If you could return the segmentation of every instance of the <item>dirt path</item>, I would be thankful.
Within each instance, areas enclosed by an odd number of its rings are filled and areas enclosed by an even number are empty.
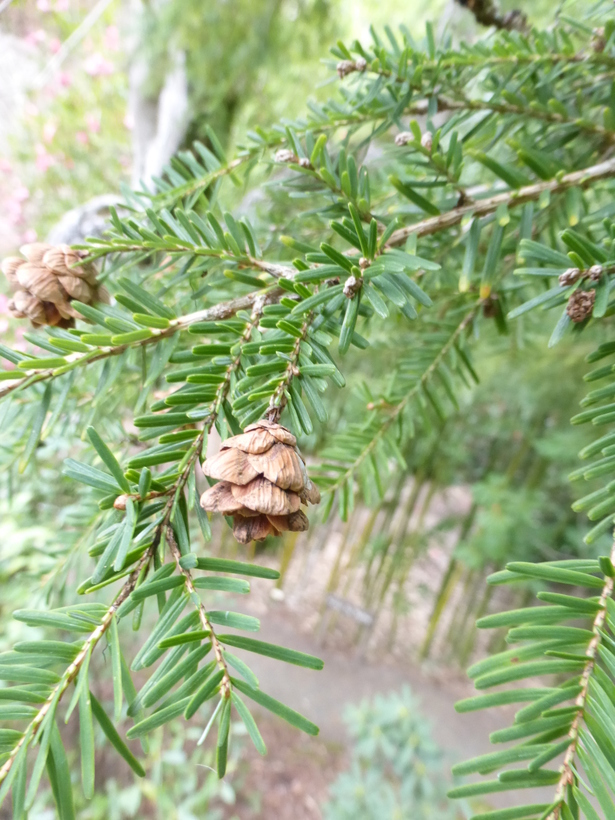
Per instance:
[[[348,739],[342,717],[345,706],[376,694],[396,690],[407,684],[421,702],[423,712],[431,722],[434,736],[446,755],[446,764],[494,750],[489,743],[489,733],[510,724],[513,712],[506,710],[457,714],[453,708],[456,701],[473,693],[472,686],[462,674],[422,667],[412,662],[373,663],[359,657],[355,650],[345,652],[319,645],[314,636],[303,631],[295,613],[281,603],[257,614],[261,620],[260,639],[288,646],[323,658],[326,667],[320,673],[289,665],[282,668],[273,660],[253,654],[244,656],[257,676],[263,691],[297,709],[320,726],[320,737],[316,739],[304,737],[298,742],[303,753],[323,767],[328,765],[323,745],[331,749],[331,774],[324,777],[326,783],[333,781],[340,764],[339,750],[347,746]],[[525,790],[519,795],[495,794],[487,801],[495,807],[506,807],[528,802],[549,802],[551,791]],[[301,791],[301,775],[293,781],[295,790]],[[320,817],[320,813],[313,807],[305,817]]]

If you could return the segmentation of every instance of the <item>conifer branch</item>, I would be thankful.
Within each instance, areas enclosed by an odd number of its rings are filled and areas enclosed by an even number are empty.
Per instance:
[[[300,336],[296,338],[295,344],[293,349],[289,356],[288,364],[281,381],[271,397],[269,406],[265,414],[266,418],[270,421],[275,422],[279,422],[280,417],[288,401],[287,390],[293,378],[299,375],[298,362],[302,342],[305,341],[310,324],[314,314],[310,312],[303,323]]]
[[[182,567],[181,562],[182,556],[174,536],[172,529],[168,526],[166,538],[179,573],[184,577],[186,588],[197,609],[202,629],[209,632],[217,664],[223,671],[223,677],[220,685],[223,698],[227,699],[230,695],[231,689],[231,684],[229,670],[223,652],[223,648],[208,617],[206,608],[201,599],[194,585],[191,570]]]
[[[394,231],[387,243],[387,247],[396,247],[404,244],[410,235],[415,234],[419,237],[436,234],[461,223],[466,216],[480,217],[494,213],[501,204],[511,208],[538,200],[545,191],[556,195],[573,187],[585,188],[599,181],[615,177],[615,158],[604,162],[549,180],[510,190],[482,200],[477,200]],[[168,329],[152,330],[152,337],[134,342],[101,348],[83,353],[72,353],[65,357],[67,364],[60,367],[41,370],[24,370],[24,379],[0,386],[0,398],[36,383],[49,380],[77,367],[121,354],[132,347],[144,347],[158,342],[198,322],[223,320],[253,306],[258,299],[264,299],[263,304],[274,304],[285,291],[274,287],[267,290],[257,291],[172,320]],[[295,271],[280,264],[253,259],[254,264],[273,276],[290,278]]]
[[[599,607],[592,625],[593,636],[586,651],[587,660],[580,679],[581,690],[577,697],[575,704],[578,708],[569,732],[570,744],[567,748],[561,770],[561,775],[555,798],[557,805],[548,816],[547,820],[560,820],[565,802],[567,788],[575,783],[575,762],[577,747],[579,740],[579,729],[584,716],[589,693],[589,686],[597,659],[598,651],[602,638],[602,630],[605,623],[607,612],[607,600],[612,597],[615,579],[606,575],[604,585],[598,603]],[[615,562],[615,542],[611,548],[610,559],[611,563]]]
[[[48,698],[32,720],[22,737],[11,751],[7,760],[0,769],[0,786],[9,774],[17,756],[21,748],[32,741],[49,711],[53,707],[60,701],[69,686],[76,678],[83,664],[90,653],[110,627],[112,620],[119,607],[128,597],[136,586],[142,569],[147,565],[157,547],[157,542],[155,538],[153,544],[144,554],[102,619],[100,624],[88,637],[79,653],[64,673],[60,681],[50,694]]]
[[[144,347],[157,343],[187,329],[198,322],[223,320],[234,316],[237,312],[251,308],[258,302],[263,305],[275,302],[284,292],[275,287],[267,291],[258,291],[191,313],[170,321],[169,327],[164,329],[152,329],[152,336],[146,339],[124,344],[100,347],[86,353],[72,353],[65,357],[68,365],[40,370],[24,370],[24,379],[0,386],[0,399],[11,393],[17,392],[33,384],[55,378],[77,367],[91,364],[97,361],[122,354],[130,349]]]
[[[324,492],[332,493],[339,489],[349,480],[364,461],[369,457],[400,415],[431,379],[440,365],[458,341],[463,333],[472,322],[485,301],[481,298],[475,302],[454,330],[420,377],[399,403],[388,408],[386,417],[374,436],[372,436],[368,445],[363,449],[358,457],[347,468],[344,472],[340,473],[335,481],[324,488]]]
[[[421,237],[434,234],[459,224],[467,216],[481,217],[495,212],[499,206],[504,205],[511,208],[538,200],[543,193],[548,192],[554,194],[563,192],[572,187],[586,188],[599,181],[615,177],[615,159],[611,159],[578,171],[571,172],[560,177],[511,190],[468,204],[420,221],[412,225],[396,230],[391,236],[387,244],[392,247],[402,245],[411,234]]]
[[[172,489],[173,494],[166,503],[161,520],[157,526],[151,546],[144,553],[102,618],[100,624],[88,637],[75,659],[66,670],[58,683],[26,729],[22,737],[12,750],[7,760],[0,769],[0,786],[8,776],[21,748],[32,741],[49,711],[57,706],[71,683],[75,680],[84,663],[111,625],[113,618],[121,605],[130,595],[136,587],[142,571],[146,567],[158,548],[163,533],[167,532],[176,501],[186,484],[196,459],[200,456],[204,440],[203,430],[192,445],[189,458]]]

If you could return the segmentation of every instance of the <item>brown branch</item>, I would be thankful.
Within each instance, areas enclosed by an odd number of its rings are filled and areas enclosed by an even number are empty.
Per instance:
[[[24,379],[0,386],[0,399],[8,394],[22,389],[26,386],[51,379],[61,375],[70,369],[121,354],[132,348],[147,347],[186,329],[197,322],[222,320],[234,316],[238,311],[250,309],[258,302],[265,304],[273,303],[285,292],[275,287],[267,290],[256,291],[244,296],[171,320],[170,327],[163,329],[151,329],[153,335],[145,340],[113,346],[102,347],[85,353],[72,353],[65,357],[67,364],[60,367],[41,370],[23,370]]]
[[[435,234],[460,223],[467,216],[481,217],[494,213],[500,205],[515,207],[539,199],[544,192],[559,193],[573,187],[585,188],[598,181],[615,177],[615,159],[611,159],[587,168],[569,173],[557,178],[511,190],[451,210],[436,216],[425,219],[396,231],[392,234],[387,245],[393,247],[403,244],[410,235],[415,234],[419,237]]]
[[[224,699],[230,697],[231,687],[230,676],[227,664],[223,654],[223,648],[208,617],[207,611],[195,588],[190,570],[181,566],[181,554],[171,527],[168,526],[166,535],[176,566],[185,579],[186,586],[193,602],[199,601],[197,608],[202,627],[210,633],[216,661],[223,671],[223,677],[221,683],[221,691]],[[231,383],[231,376],[240,364],[242,353],[241,348],[235,358],[227,368],[224,380],[219,386],[216,392],[216,397],[212,403],[212,411],[205,426],[207,433],[211,430],[219,411],[229,392]],[[255,304],[251,317],[241,337],[241,341],[246,343],[250,340],[252,333],[260,318],[264,305],[262,300]]]
[[[466,8],[473,13],[478,23],[486,27],[494,26],[499,29],[508,30],[516,30],[524,32],[528,30],[528,24],[526,15],[517,9],[503,14],[499,12],[493,0],[456,0],[460,5]]]

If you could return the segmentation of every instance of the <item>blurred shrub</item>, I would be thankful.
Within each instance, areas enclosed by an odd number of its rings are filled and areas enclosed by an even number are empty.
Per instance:
[[[324,806],[323,815],[327,820],[418,820],[445,820],[456,816],[446,799],[446,783],[442,753],[432,737],[430,724],[422,717],[418,702],[407,686],[400,691],[377,696],[358,705],[347,707],[344,718],[352,739],[352,756],[349,770],[341,774],[331,787],[331,800]]]

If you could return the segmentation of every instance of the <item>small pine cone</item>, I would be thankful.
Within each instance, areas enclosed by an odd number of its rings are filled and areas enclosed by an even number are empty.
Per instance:
[[[592,315],[596,294],[595,290],[590,290],[586,291],[580,290],[576,290],[571,295],[567,305],[566,311],[571,320],[576,323],[580,323]]]
[[[34,326],[48,325],[64,327],[72,327],[78,314],[70,304],[73,298],[87,304],[110,301],[107,291],[97,283],[95,266],[83,261],[85,253],[73,249],[67,245],[54,246],[44,243],[31,243],[20,247],[21,257],[9,257],[3,260],[1,268],[11,286],[15,291],[13,299],[9,304],[9,310],[15,318],[28,318]]]
[[[288,429],[274,422],[262,420],[248,426],[244,432],[223,442],[220,452],[203,463],[203,470],[206,476],[217,479],[218,483],[202,494],[200,501],[202,509],[234,517],[233,532],[237,542],[246,544],[253,540],[260,541],[270,535],[278,536],[285,531],[303,531],[308,529],[308,518],[300,508],[302,504],[317,504],[320,500],[320,493],[308,476],[305,464],[296,446],[296,439]]]

